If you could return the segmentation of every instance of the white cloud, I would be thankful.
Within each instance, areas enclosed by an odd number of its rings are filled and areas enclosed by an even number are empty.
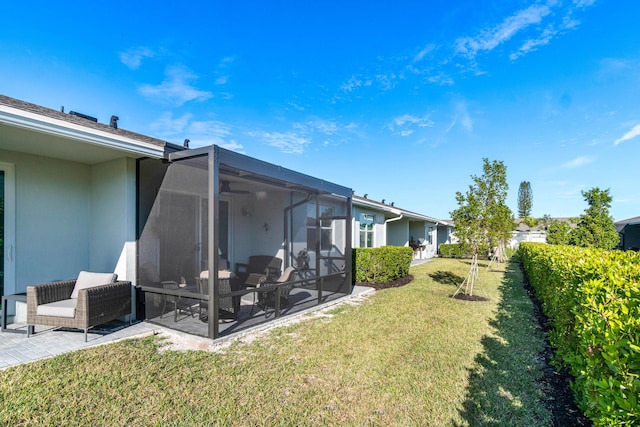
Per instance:
[[[327,135],[334,135],[338,130],[338,124],[332,121],[329,121],[318,118],[314,118],[306,123],[309,129],[318,131]]]
[[[429,114],[422,117],[418,117],[413,115],[407,114],[394,118],[392,121],[395,126],[403,126],[406,124],[416,125],[419,127],[430,127],[434,125],[434,122],[429,118]]]
[[[232,130],[231,126],[223,122],[215,120],[193,120],[193,114],[187,113],[175,119],[170,112],[166,112],[156,120],[150,124],[150,128],[160,137],[181,145],[185,139],[189,139],[191,148],[207,146],[215,144],[235,151],[242,152],[243,146],[233,139],[231,139],[232,134]]]
[[[541,20],[552,12],[547,5],[533,5],[507,18],[500,24],[492,28],[481,31],[480,34],[474,37],[464,37],[457,40],[455,49],[456,53],[472,58],[476,56],[478,52],[485,51],[491,51],[503,43],[509,40],[517,33],[533,24],[539,24]]]
[[[421,50],[414,56],[413,61],[414,63],[422,61],[425,57],[427,55],[432,52],[436,49],[435,45],[432,44],[425,47]]]
[[[150,129],[156,134],[162,137],[172,137],[179,134],[184,134],[184,133],[188,126],[192,117],[191,113],[187,113],[178,118],[174,118],[171,112],[165,112],[157,119],[149,125]]]
[[[147,47],[143,46],[132,48],[124,52],[120,52],[119,56],[122,63],[131,69],[136,69],[140,67],[142,63],[143,58],[150,58],[154,56],[153,51]]]
[[[431,127],[435,124],[433,120],[431,120],[429,115],[425,115],[421,117],[409,114],[405,114],[394,118],[387,126],[388,129],[397,134],[404,137],[409,136],[415,132],[416,128],[422,128]]]
[[[248,135],[252,136],[256,136],[261,138],[269,145],[280,149],[283,153],[292,154],[302,154],[311,141],[309,138],[297,134],[293,132],[268,132],[265,131],[261,132],[253,132]]]
[[[454,80],[450,77],[446,75],[443,73],[439,73],[439,74],[428,77],[427,80],[431,83],[437,84],[441,86],[451,86],[455,84]]]
[[[473,130],[473,122],[469,113],[465,102],[460,101],[456,103],[455,110],[456,108],[456,121],[459,120],[462,126],[467,132],[471,133]]]
[[[234,140],[231,140],[231,141],[219,144],[222,147],[226,149],[238,152],[244,154],[244,149],[243,145]]]
[[[155,99],[161,102],[180,106],[189,101],[197,100],[202,101],[214,97],[211,92],[199,90],[189,83],[198,77],[185,67],[179,66],[171,66],[166,69],[165,74],[165,80],[160,84],[155,86],[147,84],[142,85],[138,88],[141,94],[149,98]]]
[[[530,52],[535,50],[540,46],[546,45],[555,37],[569,30],[576,28],[579,24],[579,22],[571,17],[571,11],[569,15],[565,16],[562,22],[559,26],[551,25],[547,26],[540,34],[538,37],[529,39],[515,52],[510,55],[510,59],[513,60]]]
[[[638,124],[631,129],[622,136],[614,141],[614,145],[617,145],[625,141],[627,141],[635,138],[639,136],[640,136],[640,124]]]
[[[593,162],[595,159],[592,157],[582,156],[580,156],[576,158],[563,164],[562,167],[570,169],[575,168],[581,167]]]
[[[346,82],[341,85],[341,89],[345,92],[351,92],[355,89],[361,87],[370,87],[374,82],[370,79],[364,79],[360,76],[353,76]]]
[[[595,3],[595,0],[574,0],[573,2],[575,6],[579,8],[591,6]]]

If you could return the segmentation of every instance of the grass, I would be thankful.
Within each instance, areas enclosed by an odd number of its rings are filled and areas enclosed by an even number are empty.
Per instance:
[[[518,266],[510,265],[505,272],[486,272],[481,261],[476,293],[491,299],[487,302],[469,302],[449,298],[470,269],[467,261],[439,259],[410,269],[416,280],[403,287],[379,291],[359,306],[343,304],[322,316],[275,330],[250,344],[236,343],[222,353],[157,351],[162,342],[153,337],[126,341],[72,353],[0,372],[0,425],[316,425],[543,426],[552,424],[539,383],[541,368],[537,357],[543,346],[543,335],[532,319],[532,305],[522,287]]]

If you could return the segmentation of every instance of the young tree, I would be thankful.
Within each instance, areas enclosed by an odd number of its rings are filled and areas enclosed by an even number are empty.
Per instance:
[[[548,214],[544,214],[543,217],[538,220],[538,225],[544,229],[546,229],[552,224],[553,220],[552,220],[550,215]]]
[[[455,233],[467,253],[473,256],[472,266],[468,276],[460,287],[458,291],[466,284],[465,294],[473,295],[473,288],[477,274],[477,257],[481,248],[501,248],[511,236],[511,232],[514,228],[513,216],[511,211],[506,205],[506,201],[508,186],[506,178],[506,167],[502,161],[490,161],[484,157],[483,162],[483,175],[479,177],[474,175],[471,176],[473,183],[465,194],[456,191],[456,200],[459,207],[450,213],[455,225]]]
[[[570,244],[571,240],[571,227],[569,223],[564,221],[555,221],[548,226],[546,240],[548,244],[561,245],[566,245]]]
[[[531,188],[530,182],[526,181],[521,181],[518,192],[518,214],[520,218],[526,218],[531,215],[532,203],[532,198],[533,196]]]
[[[601,190],[597,187],[584,191],[582,193],[589,206],[585,209],[585,213],[580,216],[577,227],[572,233],[572,243],[578,246],[587,247],[594,247],[604,249],[613,249],[619,242],[619,237],[613,219],[609,214],[612,198],[609,193],[609,189]]]

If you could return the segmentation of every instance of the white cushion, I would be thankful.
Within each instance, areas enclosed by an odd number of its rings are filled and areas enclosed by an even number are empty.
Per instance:
[[[97,273],[93,272],[81,271],[79,275],[74,288],[71,294],[70,298],[77,298],[79,290],[108,284],[116,281],[118,275],[114,273]]]
[[[37,315],[42,316],[49,316],[70,318],[74,318],[75,314],[77,299],[67,299],[46,304],[38,305],[37,308]]]
[[[218,273],[218,278],[221,279],[225,279],[234,278],[236,274],[229,270],[219,270]],[[200,278],[203,279],[208,279],[209,275],[209,270],[205,270],[200,273]]]

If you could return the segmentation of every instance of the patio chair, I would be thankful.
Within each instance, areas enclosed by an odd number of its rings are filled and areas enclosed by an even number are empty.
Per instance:
[[[87,332],[90,328],[131,314],[131,281],[116,281],[117,275],[110,273],[98,273],[81,271],[77,279],[51,282],[27,287],[27,337],[31,335],[34,325],[40,325],[83,329],[85,342],[87,341]]]
[[[219,314],[220,318],[227,318],[236,319],[240,310],[240,296],[224,296],[238,289],[238,282],[235,274],[228,269],[228,264],[226,260],[220,260],[220,266],[222,269],[218,271],[219,297]],[[198,285],[198,293],[209,295],[209,270],[201,271],[200,277],[196,278]],[[209,305],[207,300],[201,300],[199,306],[200,316],[200,320],[205,321],[209,320],[207,315]]]
[[[264,277],[257,286],[257,288],[293,281],[297,279],[297,271],[295,267],[290,266],[285,269],[281,276],[274,280],[269,280]],[[276,290],[266,292],[258,292],[258,299],[257,306],[265,310],[270,307],[275,308],[276,302]],[[293,283],[289,285],[280,286],[280,307],[287,307],[289,304],[289,295],[293,287]]]
[[[196,313],[194,312],[193,307],[196,303],[193,299],[172,295],[163,295],[163,305],[160,317],[161,319],[166,311],[167,302],[173,306],[174,318],[174,322],[178,322],[178,315],[180,311],[184,312],[188,311],[191,316],[194,317]],[[180,285],[174,281],[163,281],[162,284],[164,290],[180,290]]]
[[[240,283],[245,287],[257,287],[263,277],[265,277],[269,280],[274,280],[279,277],[281,273],[282,259],[276,257],[264,255],[255,255],[249,257],[249,263],[236,263],[235,269],[235,273],[238,278]]]

